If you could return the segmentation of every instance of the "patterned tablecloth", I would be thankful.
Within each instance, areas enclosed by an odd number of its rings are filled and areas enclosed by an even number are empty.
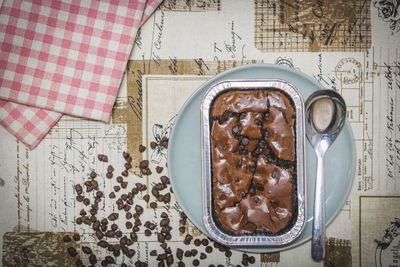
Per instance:
[[[400,84],[400,0],[363,1],[261,0],[251,1],[203,0],[166,0],[139,31],[127,66],[119,66],[125,73],[109,124],[64,116],[41,143],[32,152],[4,130],[0,129],[0,192],[2,260],[3,266],[33,266],[104,265],[167,266],[238,266],[399,266],[400,218]],[[166,164],[169,136],[177,113],[188,97],[207,79],[232,67],[259,62],[274,63],[302,71],[317,80],[323,87],[335,89],[344,97],[348,108],[347,117],[353,131],[356,145],[356,172],[350,196],[336,218],[327,228],[326,260],[318,264],[311,259],[309,242],[289,250],[273,253],[257,254],[243,253],[211,241],[192,224],[180,207],[171,187]]]

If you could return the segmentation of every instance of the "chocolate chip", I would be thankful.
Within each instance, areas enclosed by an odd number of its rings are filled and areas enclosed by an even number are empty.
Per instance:
[[[105,259],[105,261],[109,264],[114,264],[115,262],[114,258],[110,256],[106,256]]]
[[[115,236],[115,231],[111,230],[107,230],[109,231],[106,231],[105,236],[110,238]]]
[[[166,176],[161,176],[160,179],[161,181],[164,185],[169,184],[170,184],[170,179]]]
[[[249,139],[245,137],[241,140],[243,145],[247,145],[249,143]]]
[[[69,235],[65,235],[63,238],[63,240],[65,243],[70,242],[72,241],[71,237]]]
[[[116,231],[118,229],[118,225],[114,223],[114,224],[111,225],[111,230]]]
[[[225,252],[225,256],[229,258],[230,257],[232,256],[232,252],[229,250],[228,250]]]
[[[89,263],[92,265],[96,265],[97,261],[97,259],[95,255],[93,254],[92,253],[89,257]]]
[[[78,233],[74,233],[72,239],[73,237],[73,240],[77,242],[78,241],[80,240],[80,235]]]
[[[146,150],[146,147],[142,145],[139,145],[139,152],[142,153]]]
[[[157,203],[155,202],[151,202],[150,204],[150,208],[154,209],[157,208]]]
[[[81,259],[77,259],[75,263],[75,266],[78,267],[84,267],[83,263]]]
[[[213,250],[214,249],[210,246],[207,246],[205,249],[205,250],[207,253],[211,253]]]
[[[195,239],[194,242],[195,247],[196,246],[200,246],[201,244],[201,240],[199,239]]]
[[[96,193],[96,197],[99,198],[103,197],[104,195],[102,191],[97,191]]]
[[[122,182],[121,185],[122,188],[125,189],[127,188],[128,184],[128,182]]]
[[[148,176],[152,174],[151,170],[148,168],[143,168],[145,169],[141,169],[141,173],[144,175]]]
[[[166,150],[168,147],[168,141],[169,141],[167,137],[163,137],[161,140],[160,145],[161,143],[161,147],[162,145]]]
[[[121,175],[125,177],[127,177],[129,174],[127,170],[123,170],[125,171],[121,172]]]
[[[192,248],[191,253],[193,257],[197,255],[198,253],[199,252],[195,249],[193,249]]]
[[[166,261],[168,266],[171,266],[173,264],[174,260],[173,255],[168,255]]]
[[[91,171],[91,174],[90,172],[89,177],[93,179],[97,177],[97,173],[95,171]]]
[[[159,173],[161,173],[163,171],[163,167],[159,166],[156,167],[156,172]]]
[[[153,141],[150,143],[150,145],[151,149],[155,149],[157,145],[157,143]]]
[[[152,232],[148,229],[147,228],[144,232],[145,236],[149,237],[150,235],[151,237]]]
[[[119,218],[117,217],[119,216],[118,213],[111,213],[108,217],[109,220],[113,221]]]
[[[191,257],[192,255],[190,250],[186,251],[185,250],[184,256],[187,257]]]
[[[184,253],[182,249],[181,248],[177,248],[176,255],[179,260],[182,260],[183,256],[183,252]]]
[[[125,216],[127,220],[131,219],[133,217],[131,212],[127,212]]]
[[[123,152],[123,154],[122,154],[124,158],[126,158],[130,156],[131,155],[127,152]]]
[[[193,263],[194,266],[199,266],[200,263],[198,259],[194,259],[192,263]]]
[[[74,257],[78,254],[75,248],[74,247],[71,247],[67,248],[67,250],[68,254],[72,257]]]
[[[135,242],[138,240],[137,234],[135,232],[131,232],[130,235],[130,239]]]
[[[88,254],[92,254],[92,252],[91,248],[86,246],[82,246],[81,248],[83,252],[83,253]]]
[[[189,234],[187,234],[184,239],[183,243],[186,245],[189,245],[191,241],[193,238],[194,237]]]
[[[204,240],[203,238],[201,242],[203,246],[207,246],[209,243],[208,239],[204,238]]]
[[[114,171],[114,167],[112,165],[108,165],[107,170],[108,173],[110,173]]]
[[[120,230],[118,230],[115,234],[116,237],[119,238],[122,236],[122,231]]]
[[[169,203],[171,198],[171,194],[170,193],[166,193],[163,197],[163,200],[165,204],[168,204]]]
[[[278,206],[276,202],[271,200],[270,201],[271,207],[274,209],[276,209]]]
[[[248,259],[248,260],[250,264],[254,264],[255,262],[255,257],[254,256],[250,256]]]
[[[128,170],[132,168],[132,165],[129,163],[125,163],[124,166],[126,170]]]
[[[151,191],[151,192],[153,195],[153,196],[157,198],[159,196],[159,192],[157,188],[155,187],[153,187]]]
[[[143,213],[143,207],[139,205],[136,205],[135,208],[135,212],[140,215],[141,214]]]
[[[113,254],[114,257],[116,257],[120,256],[121,252],[117,250],[114,249]]]
[[[158,242],[162,243],[165,242],[164,234],[163,236],[160,232],[159,234],[158,232],[157,237]]]
[[[116,192],[120,191],[121,187],[117,185],[113,187],[114,191]]]
[[[184,262],[180,261],[178,263],[178,267],[185,267],[185,266]]]
[[[143,169],[148,168],[149,164],[149,161],[147,160],[142,160],[141,162],[140,160],[139,167],[141,169]]]
[[[98,154],[98,160],[102,162],[108,162],[108,157],[106,155],[102,154]]]
[[[83,189],[81,185],[80,184],[76,184],[78,185],[75,185],[75,190],[77,194],[82,194],[83,193]]]
[[[102,240],[98,242],[97,245],[103,248],[104,248],[108,247],[108,242],[104,240]]]
[[[200,255],[200,259],[203,260],[207,258],[207,255],[205,253],[201,252]]]
[[[78,202],[82,202],[83,201],[85,197],[82,195],[78,195],[77,197],[76,195],[76,199]]]
[[[95,233],[95,234],[98,239],[102,239],[104,235],[103,234],[101,231],[97,230]]]
[[[147,194],[143,196],[143,200],[148,203],[149,202],[150,196]]]
[[[276,179],[276,178],[280,177],[279,176],[278,172],[274,171],[273,171],[271,175],[271,177]]]
[[[168,218],[163,218],[160,222],[160,226],[164,227],[165,226],[169,225],[170,221]]]

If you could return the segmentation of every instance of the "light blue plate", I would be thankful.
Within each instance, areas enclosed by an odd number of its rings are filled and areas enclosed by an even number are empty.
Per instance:
[[[236,68],[222,73],[206,82],[189,98],[180,111],[170,137],[168,153],[168,169],[174,193],[179,203],[188,217],[194,225],[207,235],[203,221],[202,207],[201,170],[200,103],[205,91],[213,84],[223,80],[236,79],[249,79],[278,78],[288,81],[298,89],[302,95],[304,100],[313,92],[321,88],[320,84],[311,78],[297,71],[284,67],[268,64],[256,64]],[[355,145],[351,129],[347,121],[342,131],[326,155],[325,164],[326,220],[327,224],[333,221],[348,197],[352,186],[356,163],[356,154]],[[285,246],[277,247],[249,247],[237,248],[240,250],[253,253],[268,253],[288,249],[304,243],[311,238],[313,214],[313,206],[316,166],[316,157],[310,144],[306,140],[306,200],[307,220],[306,225],[301,235],[291,243]]]

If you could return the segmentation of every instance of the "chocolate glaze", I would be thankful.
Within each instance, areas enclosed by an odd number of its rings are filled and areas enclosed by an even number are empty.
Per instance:
[[[210,115],[213,119],[211,130],[213,187],[213,197],[214,217],[223,230],[233,235],[252,234],[258,231],[275,234],[285,229],[292,219],[294,208],[293,197],[294,191],[295,155],[295,112],[291,100],[283,93],[277,90],[256,90],[248,91],[232,90],[217,96],[213,104]]]

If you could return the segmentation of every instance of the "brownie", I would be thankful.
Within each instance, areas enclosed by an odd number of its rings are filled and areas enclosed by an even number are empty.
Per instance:
[[[233,235],[252,234],[259,232],[271,234],[276,234],[288,227],[292,219],[295,208],[294,200],[296,163],[295,138],[295,111],[292,100],[283,92],[277,89],[265,90],[231,90],[218,95],[212,105],[210,117],[212,121],[211,128],[212,178],[213,215],[219,226],[226,232]]]

